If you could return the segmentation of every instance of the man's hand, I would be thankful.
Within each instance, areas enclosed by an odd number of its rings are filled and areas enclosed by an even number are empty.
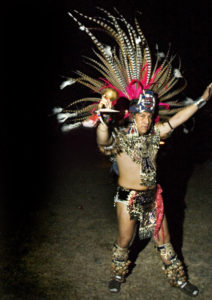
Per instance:
[[[103,108],[110,109],[111,109],[112,105],[111,100],[107,98],[105,94],[104,94],[101,99],[98,105],[98,109],[97,114],[101,123],[106,125],[108,123],[110,116],[107,114],[105,114],[99,111]]]
[[[104,114],[98,110],[105,108],[111,109],[112,105],[110,99],[107,98],[104,93],[98,105],[98,109],[97,114],[100,121],[100,123],[98,127],[97,128],[97,143],[100,145],[107,145],[112,143],[112,137],[109,131],[107,123],[108,123],[109,119],[110,116],[108,114]]]
[[[104,94],[101,99],[98,106],[98,109],[104,108],[108,108],[111,109],[112,105],[111,101],[109,101],[111,100],[107,98],[105,94]]]
[[[203,100],[207,101],[211,98],[212,94],[212,84],[211,82],[205,90],[201,97]]]

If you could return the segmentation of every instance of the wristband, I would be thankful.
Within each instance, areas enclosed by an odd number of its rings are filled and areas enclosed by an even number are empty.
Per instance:
[[[206,100],[202,99],[204,98],[199,98],[198,100],[193,103],[199,108],[197,109],[199,109],[203,107],[206,103]]]
[[[101,123],[101,124],[106,125],[106,124],[103,119],[99,110],[97,110],[96,113],[98,118]]]

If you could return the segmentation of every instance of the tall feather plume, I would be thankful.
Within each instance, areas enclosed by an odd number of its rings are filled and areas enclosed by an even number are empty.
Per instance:
[[[144,35],[136,18],[135,19],[135,23],[137,30],[138,33],[141,39],[142,43],[142,45],[144,49],[143,54],[144,52],[144,58],[146,61],[148,65],[147,68],[148,68],[147,75],[146,83],[148,83],[150,79],[152,66],[152,63],[150,50],[146,39]]]
[[[74,101],[67,106],[66,109],[63,110],[63,112],[79,112],[83,109],[79,109],[78,111],[75,109],[74,108],[73,110],[69,108],[75,106],[78,104],[80,104],[84,102],[93,102],[95,103],[100,101],[100,99],[98,98],[81,98],[83,99],[79,99],[75,101]]]
[[[122,23],[124,23],[127,29],[129,37],[129,39],[128,39],[126,34],[125,33],[124,38],[126,42],[129,55],[129,58],[131,62],[132,66],[133,79],[139,79],[137,75],[137,72],[138,66],[136,63],[136,37],[137,39],[136,33],[134,29],[126,20],[123,15],[121,15],[116,9],[117,14],[119,14],[120,18],[119,18]]]
[[[171,45],[169,45],[169,48],[163,61],[160,67],[160,70],[156,76],[155,79],[156,83],[158,80],[158,84],[157,86],[159,87],[163,84],[159,82],[161,81],[159,80],[161,76],[164,72],[169,66],[169,63],[170,65],[172,61],[168,61],[170,60],[168,59],[170,54]],[[158,67],[158,62],[157,60],[155,68],[157,67]],[[157,71],[154,68],[154,71],[153,72]]]
[[[96,56],[103,62],[102,69],[105,70],[105,74],[106,73],[109,80],[110,82],[110,78],[112,78],[114,82],[114,86],[118,85],[117,86],[117,88],[118,88],[123,92],[125,91],[126,83],[122,75],[119,71],[119,67],[118,69],[116,64],[116,73],[115,73],[108,62],[99,54],[95,52]],[[119,74],[117,77],[117,73]],[[115,66],[115,61],[114,64]],[[100,67],[100,64],[99,65]]]
[[[158,96],[161,102],[166,101],[178,94],[185,88],[186,84],[172,91],[173,87],[177,84],[181,76],[180,70],[181,66],[181,61],[175,77],[173,73],[172,63],[175,57],[170,57],[170,46],[161,64],[159,64],[159,57],[157,57],[156,62],[153,69],[151,54],[147,41],[141,29],[136,17],[134,21],[136,26],[133,26],[116,10],[117,17],[105,9],[98,7],[97,9],[106,16],[104,17],[90,17],[75,10],[74,13],[80,17],[95,25],[87,27],[76,18],[73,13],[68,13],[71,18],[78,24],[80,30],[84,31],[90,38],[99,52],[94,51],[96,58],[86,57],[86,63],[101,74],[102,78],[96,79],[80,71],[76,71],[78,78],[72,80],[73,82],[81,84],[87,87],[96,93],[101,94],[103,89],[110,85],[120,92],[118,96],[123,95],[129,99],[133,98],[126,93],[127,89],[133,82],[144,84],[145,88],[153,90]],[[97,108],[100,98],[94,97],[86,97],[75,101],[68,105],[64,112],[75,112],[77,115],[71,119],[77,122],[84,120],[90,116]],[[182,103],[177,103],[174,101],[170,101],[166,104],[170,105],[170,110],[164,109],[164,106],[159,107],[159,113],[163,118],[177,111],[183,107]],[[115,47],[108,46],[104,44],[94,35],[93,31],[100,31],[110,36],[115,43]],[[70,79],[62,85],[64,87],[73,83]],[[85,107],[78,108],[78,104]]]
[[[116,40],[117,42],[118,40],[120,44],[121,55],[123,55],[123,59],[124,63],[127,73],[129,81],[131,81],[132,77],[132,71],[128,62],[129,58],[129,56],[126,45],[127,38],[126,35],[119,25],[117,21],[117,18],[115,17],[110,13],[106,10],[102,8],[98,7],[98,9],[105,13],[112,21],[113,24],[116,29],[118,37]]]
[[[81,30],[85,31],[92,40],[98,49],[111,66],[114,72],[116,73],[116,69],[114,67],[113,61],[111,57],[106,53],[104,46],[91,32],[87,27],[86,27],[79,21],[69,12],[69,16],[71,16],[74,21],[78,24],[81,29]],[[93,21],[93,18],[89,17],[89,20]],[[76,12],[77,14],[77,11]]]

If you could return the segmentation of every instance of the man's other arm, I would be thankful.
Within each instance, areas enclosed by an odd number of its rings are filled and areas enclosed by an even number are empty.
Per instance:
[[[171,131],[179,126],[185,122],[197,112],[199,108],[197,104],[198,100],[196,102],[186,107],[180,111],[170,118],[168,122],[164,122],[163,124],[158,124],[158,126],[160,133],[161,137],[165,136],[171,132]],[[212,94],[212,82],[206,89],[200,98],[201,100],[202,98],[202,104],[204,104],[204,100],[206,102],[211,98]]]

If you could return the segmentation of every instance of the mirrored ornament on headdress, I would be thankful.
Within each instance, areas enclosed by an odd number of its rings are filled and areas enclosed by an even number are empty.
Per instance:
[[[155,110],[156,104],[156,98],[153,91],[149,90],[143,90],[143,93],[140,95],[138,100],[134,100],[132,101],[132,105],[130,105],[129,111],[132,113],[139,113],[144,112],[142,111],[148,112],[153,114]]]

